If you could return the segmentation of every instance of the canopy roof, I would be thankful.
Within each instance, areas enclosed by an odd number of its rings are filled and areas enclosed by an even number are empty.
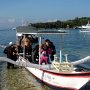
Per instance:
[[[67,34],[67,32],[63,30],[40,30],[36,33],[41,34]]]
[[[30,26],[31,27],[25,26],[19,26],[21,27],[17,27],[16,32],[17,30],[17,34],[18,36],[24,34],[67,34],[67,31],[63,30],[52,30],[54,29],[50,30],[44,30],[46,29],[42,30],[38,30],[34,27]]]
[[[38,30],[34,27],[30,26],[20,26],[16,28],[17,33],[32,33],[37,31]]]

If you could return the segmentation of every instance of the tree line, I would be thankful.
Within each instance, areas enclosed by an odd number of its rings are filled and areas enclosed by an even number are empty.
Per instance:
[[[72,20],[62,21],[58,20],[54,22],[49,22],[41,23],[43,22],[36,23],[32,23],[28,24],[30,25],[37,28],[37,29],[42,28],[46,29],[51,28],[49,29],[56,28],[54,29],[63,28],[78,28],[78,26],[85,25],[89,22],[88,21],[90,22],[90,17],[83,17],[79,18],[77,17]]]

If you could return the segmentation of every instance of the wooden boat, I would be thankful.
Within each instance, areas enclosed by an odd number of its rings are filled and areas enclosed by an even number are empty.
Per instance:
[[[66,61],[64,62],[62,62],[61,47],[60,49],[60,62],[57,62],[57,58],[55,54],[54,58],[54,62],[53,60],[52,64],[46,65],[40,65],[40,52],[39,53],[39,64],[37,64],[37,65],[33,63],[30,65],[28,65],[28,64],[24,67],[29,71],[36,77],[40,80],[49,85],[60,88],[63,87],[61,88],[76,89],[74,90],[79,89],[84,85],[90,80],[90,72],[82,71],[84,72],[78,72],[80,71],[76,72],[75,69],[75,68],[72,63],[68,62],[67,57],[66,55]],[[64,31],[38,31],[34,33],[30,33],[33,34],[38,34],[39,36],[39,45],[43,44],[42,43],[42,35],[47,34],[51,34],[55,35],[56,34],[60,34],[61,37],[63,35],[68,33]],[[24,32],[23,34],[24,36],[26,32]],[[26,63],[27,63],[25,60],[23,61]],[[30,34],[29,32],[28,34]],[[40,47],[39,50],[40,51]],[[29,63],[31,62],[27,62]],[[18,31],[17,32],[18,34]]]
[[[74,67],[75,63],[68,62],[67,58],[67,54],[66,57],[66,58],[65,62],[62,62],[62,55],[61,51],[62,51],[60,48],[60,55],[59,60],[58,62],[57,57],[58,56],[54,55],[54,59],[52,63],[51,64],[41,65],[40,64],[40,54],[41,54],[39,51],[39,64],[32,63],[26,60],[25,57],[24,52],[26,51],[23,51],[23,58],[21,55],[19,58],[16,62],[13,61],[11,62],[11,60],[3,59],[7,61],[8,61],[19,66],[23,66],[38,79],[47,84],[48,85],[53,86],[59,88],[65,88],[70,90],[70,89],[74,90],[78,90],[82,87],[88,82],[90,81],[90,71],[78,71],[78,68]],[[29,33],[26,33],[26,31],[22,33],[23,35],[28,34],[35,34],[39,35],[39,45],[41,45],[42,39],[42,35],[45,34],[60,34],[61,36],[65,34],[67,34],[67,32],[63,31],[65,32],[61,31],[37,31]],[[17,30],[18,35],[20,32],[21,34],[21,32]],[[0,58],[1,61],[2,59],[3,58]],[[40,47],[39,50],[40,52]]]

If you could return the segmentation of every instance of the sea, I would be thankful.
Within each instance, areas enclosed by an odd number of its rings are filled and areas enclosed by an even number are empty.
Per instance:
[[[72,29],[68,30],[64,30],[68,33],[64,35],[48,35],[48,34],[43,36],[43,40],[42,40],[44,44],[45,39],[47,39],[47,38],[51,40],[54,44],[56,48],[57,53],[59,56],[59,51],[61,48],[63,57],[66,53],[68,56],[68,60],[72,62],[78,60],[79,60],[87,56],[90,56],[90,33],[88,32],[80,32],[80,30],[75,30]],[[8,69],[7,68],[7,63],[3,61],[1,62],[0,63],[0,90],[56,90],[56,89],[47,85],[46,85],[43,83],[39,81],[30,73],[24,68]],[[9,43],[10,42],[16,43],[17,42],[16,31],[16,30],[7,29],[3,29],[1,30],[0,31],[0,57],[6,57],[6,56],[3,52],[3,51],[6,45],[7,47]],[[90,82],[88,85],[81,88],[80,90],[90,90]],[[86,63],[85,64],[86,67],[90,67],[90,62]],[[65,90],[63,89],[58,89],[61,90]],[[67,90],[69,89],[64,89]]]

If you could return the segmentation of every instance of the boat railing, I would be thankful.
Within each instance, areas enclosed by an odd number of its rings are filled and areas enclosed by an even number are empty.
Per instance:
[[[67,55],[65,55],[66,59],[64,62],[60,62],[57,60],[57,56],[55,54],[54,56],[54,62],[53,60],[52,64],[57,71],[59,72],[63,71],[61,72],[70,72],[74,71],[74,68],[72,63],[68,62],[67,57]]]

